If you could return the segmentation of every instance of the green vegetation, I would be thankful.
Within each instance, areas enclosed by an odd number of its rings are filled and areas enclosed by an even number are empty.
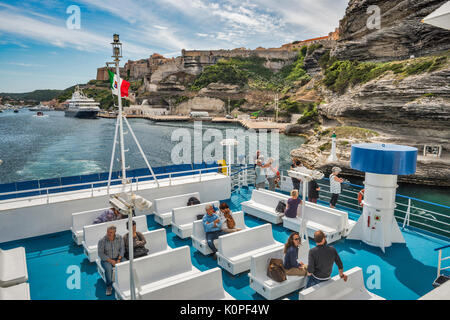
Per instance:
[[[322,136],[327,136],[331,137],[332,132],[335,131],[336,135],[338,139],[353,139],[351,138],[360,139],[366,139],[371,138],[377,136],[379,136],[379,133],[369,129],[359,128],[360,127],[346,126],[340,126],[342,127],[337,127],[324,130],[320,132],[321,137]],[[341,142],[344,143],[344,141]]]
[[[35,90],[35,91],[24,93],[0,93],[0,97],[4,98],[5,100],[10,99],[14,100],[35,101],[47,101],[51,100],[55,98],[63,92],[63,90]]]
[[[308,122],[313,122],[317,123],[318,121],[318,111],[317,109],[318,103],[309,103],[305,109],[303,111],[302,117],[299,118],[297,122],[299,124],[304,124]]]
[[[331,150],[331,142],[327,142],[325,143],[320,146],[319,145],[319,150],[322,151]]]
[[[433,56],[420,58],[398,62],[388,62],[382,63],[350,61],[349,60],[341,61],[333,61],[327,53],[320,59],[319,63],[325,70],[325,76],[323,83],[334,92],[342,94],[351,86],[362,84],[377,78],[383,75],[387,72],[391,72],[401,78],[433,71],[437,70],[446,64],[447,60],[447,56]]]
[[[311,79],[304,69],[303,61],[307,53],[308,47],[301,48],[295,61],[291,64],[284,67],[277,74],[264,66],[266,59],[255,56],[244,58],[238,58],[222,59],[215,65],[206,67],[200,75],[196,79],[189,89],[197,91],[205,87],[211,83],[218,82],[229,84],[238,85],[242,87],[247,86],[253,89],[265,90],[282,92],[291,88],[293,83],[299,81],[304,84]],[[271,61],[281,61],[281,59],[271,59]]]
[[[174,104],[177,105],[178,105],[189,100],[190,98],[187,96],[174,96],[176,97],[172,97],[175,99]]]
[[[143,84],[143,80],[137,80],[139,81],[134,81],[130,82],[130,88],[129,90],[133,92],[136,92],[142,85]]]

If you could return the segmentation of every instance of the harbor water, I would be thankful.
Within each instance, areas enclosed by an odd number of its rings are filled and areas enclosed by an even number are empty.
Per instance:
[[[23,109],[18,114],[8,110],[0,114],[0,159],[4,161],[0,168],[0,184],[21,181],[69,176],[82,175],[108,171],[110,163],[115,126],[115,119],[82,119],[65,117],[63,112],[56,111],[46,112],[47,117],[35,117],[36,113]],[[155,167],[173,164],[172,159],[172,150],[180,141],[172,141],[172,135],[175,130],[185,128],[190,132],[192,139],[192,152],[194,152],[193,130],[194,124],[190,122],[155,123],[144,119],[129,119],[130,124],[146,155],[151,165]],[[450,189],[430,186],[405,185],[400,184],[398,193],[432,202],[450,206]],[[303,143],[304,139],[300,137],[287,136],[279,134],[279,145],[280,168],[284,170],[288,169],[290,164],[290,151]],[[126,147],[130,150],[126,154],[126,164],[130,169],[141,168],[146,166],[130,134],[126,134],[125,139]],[[203,121],[202,126],[203,134],[209,129],[219,129],[225,138],[227,129],[243,130],[239,124],[214,124]],[[361,184],[361,179],[350,179],[354,184]],[[202,146],[204,150],[211,141],[203,141]],[[120,170],[120,163],[115,160],[115,170]],[[269,150],[271,135],[267,134]],[[223,148],[223,159],[227,151]],[[246,155],[250,146],[246,145]],[[190,162],[194,162],[193,156]]]

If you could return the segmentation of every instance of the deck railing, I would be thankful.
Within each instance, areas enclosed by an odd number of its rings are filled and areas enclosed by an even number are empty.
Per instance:
[[[450,207],[412,197],[396,194],[396,207],[394,211],[394,215],[398,222],[402,224],[402,228],[413,227],[450,238]],[[342,191],[339,197],[338,206],[353,213],[358,214],[362,214],[362,208],[357,200],[359,191],[365,187],[350,183],[342,183]],[[254,184],[254,165],[246,165],[244,166],[232,166],[232,190],[239,187],[237,176],[239,171],[248,170],[248,184]],[[325,202],[329,202],[331,195],[328,177],[318,181],[318,185],[320,186],[319,199]],[[290,180],[286,171],[280,171],[281,179],[287,176]],[[299,190],[301,195],[303,191]],[[303,188],[301,183],[300,188]]]
[[[96,191],[101,191],[99,188],[107,189],[108,181],[107,179],[99,179],[99,180],[80,183],[68,184],[60,184],[48,187],[40,187],[41,183],[40,182],[41,180],[29,181],[30,185],[37,185],[37,188],[31,188],[0,193],[0,201],[4,202],[13,202],[27,197],[42,198],[46,198],[49,204],[50,195],[62,193],[69,194],[78,193],[81,191],[90,192],[90,196],[93,197]],[[213,172],[222,172],[223,166],[222,166],[215,163],[208,166],[195,168],[190,170],[170,171],[159,173],[155,173],[156,179],[167,179],[170,187],[173,183],[175,178],[191,176],[192,177],[197,176],[199,180],[197,181],[202,181],[202,175]],[[139,188],[142,188],[143,184],[147,184],[155,181],[152,175],[148,174],[149,175],[133,176],[127,177],[127,180],[131,187],[135,191],[139,191]],[[122,184],[122,179],[119,177],[111,180],[111,187],[117,186]],[[57,180],[61,180],[65,178],[59,178],[44,180],[42,181]],[[97,175],[101,177],[102,173]],[[165,168],[171,168],[170,166]]]

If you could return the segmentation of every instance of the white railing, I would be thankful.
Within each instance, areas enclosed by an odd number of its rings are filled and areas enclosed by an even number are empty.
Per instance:
[[[435,251],[437,250],[439,251],[438,258],[437,276],[437,278],[439,278],[441,274],[441,271],[445,270],[450,269],[450,266],[445,267],[441,267],[443,261],[450,259],[450,256],[444,257],[443,259],[442,255],[442,251],[447,248],[450,248],[450,245],[448,245],[435,249]]]
[[[90,191],[92,197],[94,197],[94,190],[99,192],[107,188],[108,180],[100,180],[96,181],[76,184],[62,185],[51,187],[40,188],[0,193],[0,196],[16,195],[39,192],[41,194],[38,195],[19,197],[4,200],[0,200],[1,203],[7,203],[25,199],[31,197],[34,199],[46,198],[47,203],[49,203],[50,195],[73,194],[81,192],[86,192]],[[224,168],[221,166],[213,166],[215,167],[202,168],[190,170],[155,174],[156,178],[166,176],[171,187],[175,178],[176,181],[178,178],[194,177],[198,176],[198,181],[201,182],[206,170],[208,174],[212,170],[216,170],[218,174],[220,169]],[[152,175],[145,175],[147,176],[131,177],[127,178],[128,183],[133,190],[138,191],[141,185],[151,183],[156,183]],[[111,189],[120,185],[121,184],[113,184],[118,182],[122,184],[122,178],[118,179],[111,179]],[[70,188],[77,188],[76,190],[51,192],[51,191],[68,189]],[[173,175],[184,175],[181,177],[173,177]],[[93,187],[96,185],[101,185],[104,184],[103,186],[99,186]],[[149,178],[152,180],[143,180]],[[82,188],[88,186],[90,188]]]

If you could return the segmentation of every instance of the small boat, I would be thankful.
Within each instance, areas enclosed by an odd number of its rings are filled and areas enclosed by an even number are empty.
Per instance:
[[[13,109],[15,110],[12,112],[17,113],[20,111],[18,109]]]

